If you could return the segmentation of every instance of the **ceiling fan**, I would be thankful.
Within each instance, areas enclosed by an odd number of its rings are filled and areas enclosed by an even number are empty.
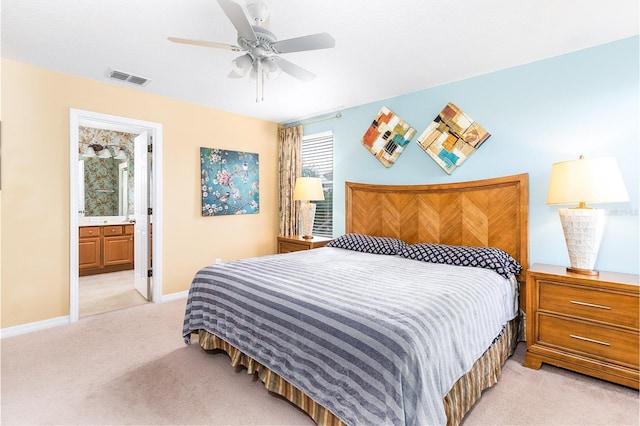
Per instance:
[[[319,33],[279,41],[273,33],[265,28],[264,24],[269,14],[266,5],[261,2],[254,2],[247,4],[247,10],[251,16],[251,20],[247,18],[241,6],[229,0],[216,0],[237,31],[237,45],[200,40],[187,39],[174,37],[167,37],[171,42],[224,49],[236,52],[247,52],[232,61],[232,69],[228,77],[233,78],[241,78],[248,74],[256,79],[256,102],[264,99],[264,80],[265,76],[270,79],[276,78],[282,71],[302,81],[311,81],[316,77],[313,73],[278,56],[287,53],[330,48],[335,47],[335,39],[328,33]]]

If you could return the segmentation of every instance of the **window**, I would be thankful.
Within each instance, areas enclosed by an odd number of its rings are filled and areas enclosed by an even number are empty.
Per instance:
[[[301,156],[302,164],[302,176],[309,177],[321,177],[325,201],[313,201],[316,205],[316,211],[314,225],[313,234],[318,236],[333,237],[333,133],[330,131],[304,136],[302,140]]]

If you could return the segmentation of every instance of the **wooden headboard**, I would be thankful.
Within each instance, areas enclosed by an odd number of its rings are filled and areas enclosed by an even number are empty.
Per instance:
[[[381,185],[346,182],[346,232],[398,238],[409,243],[426,242],[456,245],[497,247],[507,252],[525,268],[519,279],[524,280],[524,273],[528,268],[528,173],[510,176],[467,182],[425,185]]]

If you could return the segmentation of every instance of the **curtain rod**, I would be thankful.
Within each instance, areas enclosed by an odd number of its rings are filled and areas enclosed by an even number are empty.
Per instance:
[[[341,112],[338,112],[334,114],[329,116],[308,121],[306,120],[302,120],[298,122],[294,122],[288,125],[284,126],[286,128],[299,125],[306,125],[333,119],[338,119],[342,117],[342,116]]]

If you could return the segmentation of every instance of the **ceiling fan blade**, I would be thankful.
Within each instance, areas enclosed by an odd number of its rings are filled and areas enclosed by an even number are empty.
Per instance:
[[[231,70],[227,77],[229,78],[238,79],[242,78],[245,76],[240,74],[234,70]]]
[[[257,41],[256,35],[241,6],[229,0],[217,0],[223,10],[237,31],[239,36],[249,41]]]
[[[282,58],[278,57],[273,57],[273,61],[275,61],[282,71],[300,80],[305,82],[313,80],[316,75]]]
[[[286,53],[331,48],[335,47],[335,39],[328,33],[324,32],[295,38],[278,41],[274,43],[272,47],[279,53]]]
[[[174,37],[168,37],[168,40],[173,42],[178,43],[208,47],[218,48],[225,49],[233,51],[242,51],[242,49],[238,46],[220,43],[200,40],[187,39]]]

